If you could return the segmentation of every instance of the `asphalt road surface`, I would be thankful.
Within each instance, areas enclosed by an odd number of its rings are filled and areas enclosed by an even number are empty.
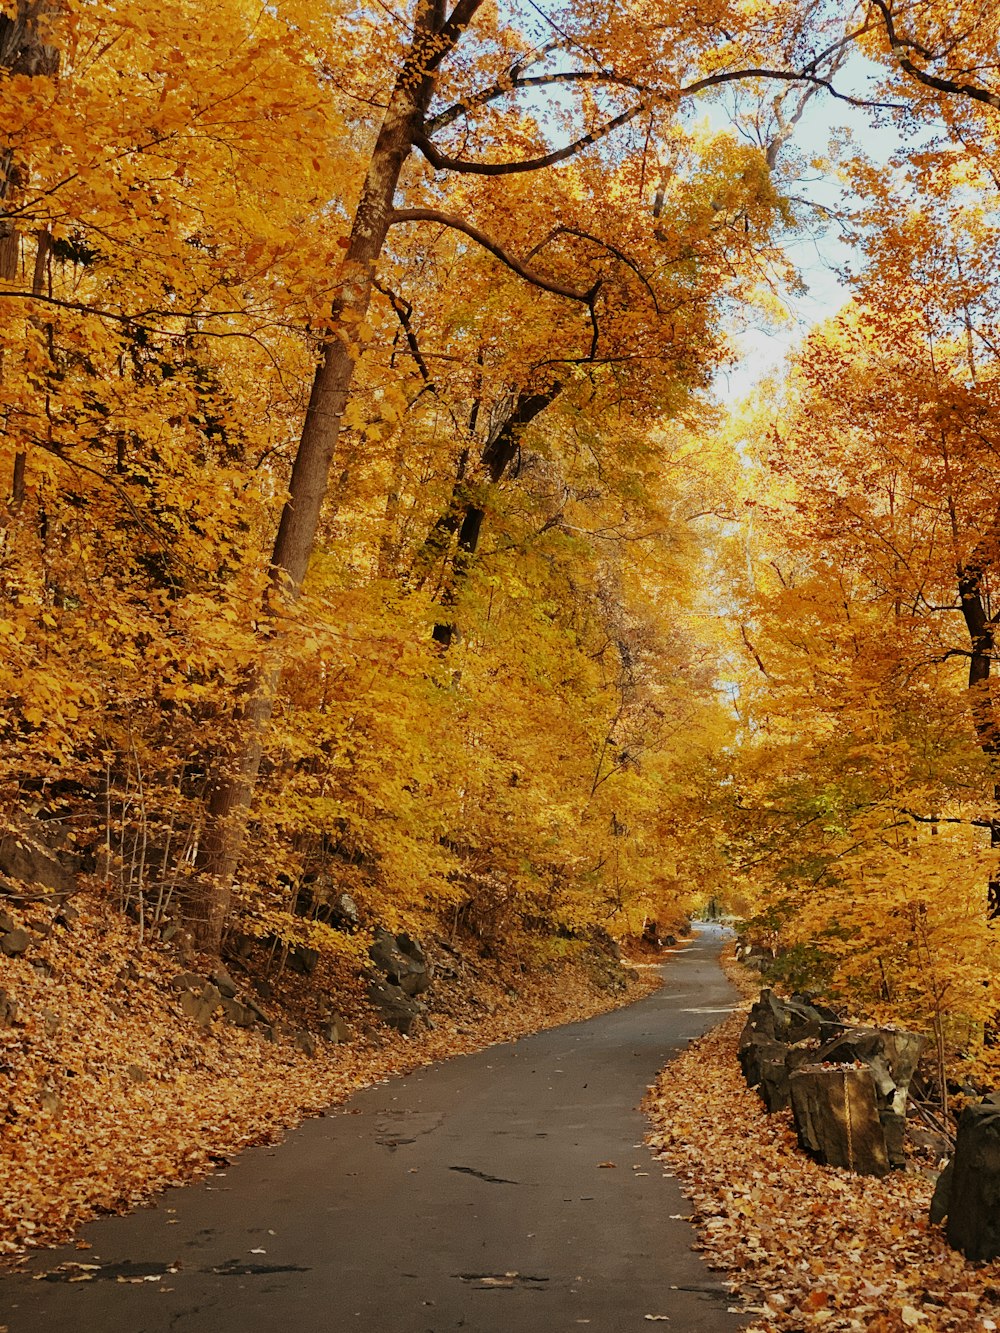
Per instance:
[[[0,1279],[0,1324],[14,1333],[473,1333],[617,1333],[653,1328],[653,1315],[669,1333],[721,1333],[741,1327],[721,1282],[690,1249],[695,1233],[679,1215],[688,1211],[674,1181],[640,1143],[646,1126],[637,1106],[660,1068],[692,1038],[719,1022],[736,997],[716,964],[722,933],[705,926],[690,946],[665,961],[663,990],[623,1010],[445,1062],[365,1090],[325,1117],[306,1122],[277,1147],[248,1150],[233,1165],[195,1185],[169,1190],[149,1209],[89,1224],[81,1234],[94,1248],[47,1251],[33,1256],[27,1273]],[[59,1265],[84,1262],[100,1266],[88,1281],[67,1281]]]

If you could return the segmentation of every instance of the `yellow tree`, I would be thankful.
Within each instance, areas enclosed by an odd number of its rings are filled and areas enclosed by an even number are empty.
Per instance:
[[[8,498],[3,521],[4,775],[13,811],[19,790],[28,804],[55,775],[98,791],[108,769],[137,768],[131,740],[137,740],[144,780],[168,752],[189,772],[204,770],[204,718],[241,679],[249,644],[240,608],[259,599],[274,488],[265,460],[279,450],[301,407],[280,376],[308,374],[312,347],[304,331],[329,298],[311,291],[305,272],[334,256],[338,231],[326,212],[329,198],[345,185],[344,158],[334,154],[288,180],[284,174],[302,124],[336,141],[340,123],[332,97],[316,73],[315,30],[234,2],[197,21],[197,7],[179,0],[170,6],[135,4],[112,15],[86,6],[16,5],[1,30],[12,60],[0,81],[7,166],[0,221],[5,255],[0,310],[4,348],[4,410],[0,457]],[[32,57],[35,40],[61,59]],[[165,59],[165,35],[183,34]]]
[[[759,465],[753,531],[731,565],[745,589],[739,606],[746,665],[738,694],[743,732],[731,793],[734,857],[756,925],[784,948],[789,980],[838,988],[868,1010],[934,1024],[943,1045],[947,1014],[981,1022],[992,1013],[998,934],[985,909],[985,880],[996,871],[989,835],[994,816],[987,794],[992,751],[981,730],[992,710],[978,680],[967,694],[968,667],[982,649],[968,639],[968,604],[960,586],[995,512],[981,430],[968,431],[968,392],[947,375],[949,351],[943,342],[932,357],[919,320],[895,322],[892,345],[886,340],[884,311],[855,308],[812,336],[797,361],[774,420],[768,411],[745,438]],[[989,615],[988,573],[976,593]]]
[[[449,232],[538,293],[530,318],[557,330],[560,358],[581,387],[594,362],[607,401],[615,375],[639,385],[652,260],[678,334],[656,348],[689,385],[703,377],[715,351],[704,338],[731,263],[741,264],[775,208],[760,158],[721,144],[715,178],[723,197],[706,196],[708,174],[672,154],[684,102],[727,83],[820,81],[843,44],[837,27],[784,8],[762,22],[739,5],[717,4],[694,29],[683,10],[644,27],[640,13],[571,8],[554,19],[499,16],[479,3],[416,4],[403,33],[368,14],[291,3],[272,13],[234,0],[202,17],[187,0],[105,14],[71,2],[52,10],[52,36],[36,28],[44,9],[21,3],[10,12],[63,54],[60,74],[11,72],[1,83],[7,148],[20,173],[3,200],[4,235],[18,238],[20,267],[3,286],[6,341],[23,350],[5,366],[11,475],[28,502],[10,533],[20,600],[14,631],[48,662],[70,660],[47,630],[76,627],[78,555],[66,555],[57,580],[45,560],[83,532],[91,493],[114,515],[115,544],[100,578],[129,588],[112,659],[127,671],[141,658],[155,680],[161,653],[174,663],[170,691],[207,713],[239,681],[243,710],[208,783],[206,818],[196,837],[204,883],[198,910],[204,941],[217,946],[283,652],[282,637],[258,615],[260,587],[268,581],[282,594],[268,609],[288,612],[307,571],[353,371],[373,345],[372,294],[379,264],[387,278],[417,227]],[[197,653],[152,628],[194,612],[200,581],[233,629]],[[483,364],[493,392],[520,394],[535,402],[552,394],[556,370],[527,382],[528,350],[519,371]],[[608,176],[628,248],[596,225],[601,177]],[[302,434],[293,450],[296,389],[319,360]],[[272,505],[286,493],[281,458],[295,454],[276,544],[265,562]],[[711,242],[714,230],[743,228],[743,253]],[[46,711],[14,693],[29,730]],[[479,460],[487,482],[513,436],[495,458]],[[296,152],[296,141],[328,147],[315,155]],[[220,687],[209,701],[205,678],[216,670]],[[63,500],[55,536],[52,496]]]
[[[450,12],[437,0],[417,0],[408,32],[387,64],[392,76],[384,95],[384,110],[347,236],[333,305],[271,561],[273,583],[284,599],[296,597],[309,564],[355,366],[363,355],[376,270],[391,226],[426,223],[447,227],[467,237],[535,287],[588,313],[581,334],[592,324],[601,281],[579,281],[571,231],[562,236],[562,263],[546,253],[522,261],[500,239],[483,230],[473,206],[459,216],[437,206],[434,186],[411,159],[415,149],[433,172],[453,173],[485,182],[516,175],[544,176],[607,142],[609,152],[640,154],[659,123],[673,118],[684,100],[723,83],[770,77],[790,83],[819,78],[844,43],[838,29],[824,43],[822,27],[806,42],[799,23],[759,25],[738,6],[721,5],[693,30],[683,12],[648,26],[629,10],[567,10],[539,40],[519,16],[504,22],[478,0],[460,0]],[[240,736],[233,762],[221,768],[212,785],[200,862],[208,883],[200,934],[207,945],[217,944],[228,903],[228,888],[239,860],[246,818],[280,670],[280,647],[257,676],[242,712]],[[543,96],[548,89],[577,99],[583,121],[562,147],[550,149],[536,117],[516,113],[517,95]],[[489,191],[478,190],[469,201],[489,200]],[[409,195],[404,205],[396,201],[400,187]]]

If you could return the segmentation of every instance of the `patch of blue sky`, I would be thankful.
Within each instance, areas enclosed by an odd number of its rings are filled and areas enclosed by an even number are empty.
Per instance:
[[[788,236],[784,248],[799,277],[801,287],[780,284],[776,291],[784,318],[766,318],[745,310],[735,313],[729,334],[739,356],[735,364],[718,372],[714,393],[725,404],[737,403],[782,368],[791,352],[801,344],[811,329],[837,313],[851,298],[850,274],[859,272],[861,260],[843,222],[858,204],[836,169],[836,160],[856,150],[888,172],[892,170],[891,159],[900,146],[899,131],[883,111],[838,100],[821,90],[810,100],[787,148],[807,164],[813,160],[829,162],[830,167],[807,170],[788,192],[804,225],[800,233]],[[834,81],[838,90],[860,100],[878,101],[876,86],[880,71],[858,55],[847,60]],[[722,117],[724,109],[720,103],[710,114]],[[930,138],[936,127],[928,127],[925,137]]]

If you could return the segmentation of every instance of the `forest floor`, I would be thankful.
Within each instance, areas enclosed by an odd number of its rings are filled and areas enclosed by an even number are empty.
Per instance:
[[[1000,1328],[1000,1262],[976,1265],[948,1247],[942,1230],[928,1222],[933,1176],[918,1167],[879,1180],[816,1164],[798,1149],[790,1111],[768,1115],[758,1095],[747,1088],[737,1061],[737,1042],[751,1003],[760,991],[761,979],[730,960],[725,969],[747,1000],[725,1023],[697,1041],[664,1071],[646,1103],[655,1128],[648,1142],[676,1176],[691,1205],[701,1250],[712,1267],[730,1273],[732,1291],[756,1317],[747,1333],[801,1333],[812,1329],[902,1333],[908,1330],[989,1333]]]
[[[655,989],[660,978],[647,970],[622,969],[596,950],[522,970],[516,957],[486,959],[468,942],[446,954],[449,975],[434,983],[431,1009],[434,1025],[409,1039],[378,1024],[365,1003],[361,978],[321,967],[308,979],[286,972],[267,986],[267,1013],[290,1028],[314,1027],[319,1005],[333,998],[355,1034],[349,1044],[318,1041],[312,1058],[285,1038],[274,1044],[257,1033],[213,1021],[203,1028],[182,1013],[173,980],[184,966],[167,945],[140,942],[137,929],[99,899],[78,897],[79,918],[67,929],[37,911],[22,923],[34,930],[32,950],[19,957],[0,956],[0,1092],[5,1110],[0,1130],[0,1256],[14,1262],[27,1249],[64,1242],[85,1221],[101,1213],[126,1211],[162,1189],[203,1175],[250,1145],[278,1141],[286,1129],[345,1100],[353,1091],[431,1062],[607,1011]]]

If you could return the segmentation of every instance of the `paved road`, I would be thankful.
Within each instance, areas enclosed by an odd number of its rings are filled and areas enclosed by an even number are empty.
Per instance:
[[[90,1224],[82,1232],[94,1249],[51,1251],[33,1257],[31,1272],[49,1273],[62,1262],[101,1263],[96,1280],[72,1283],[19,1276],[0,1280],[0,1323],[14,1333],[405,1333],[613,1333],[650,1328],[646,1315],[669,1316],[668,1333],[715,1333],[740,1327],[718,1279],[690,1249],[694,1232],[674,1215],[688,1212],[675,1184],[640,1143],[645,1127],[637,1105],[657,1072],[687,1041],[716,1023],[736,997],[715,963],[722,936],[710,927],[665,964],[666,987],[630,1008],[443,1063],[364,1091],[327,1117],[306,1122],[279,1147],[253,1150],[203,1183],[166,1192],[155,1207]]]

